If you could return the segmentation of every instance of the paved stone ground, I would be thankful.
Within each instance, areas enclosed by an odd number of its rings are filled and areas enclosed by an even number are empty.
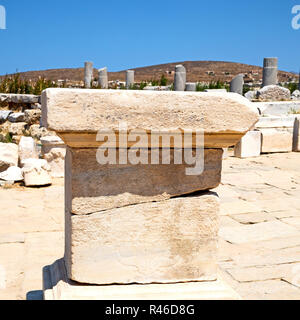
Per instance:
[[[300,299],[300,153],[266,155],[253,159],[244,159],[230,158],[224,161],[222,185],[216,189],[222,199],[219,262],[221,276],[245,299]],[[40,299],[42,295],[42,268],[63,256],[64,247],[63,234],[63,216],[64,196],[63,179],[57,179],[51,187],[40,189],[26,189],[21,187],[9,189],[0,189],[0,299]],[[2,289],[1,276],[6,273],[6,289]]]

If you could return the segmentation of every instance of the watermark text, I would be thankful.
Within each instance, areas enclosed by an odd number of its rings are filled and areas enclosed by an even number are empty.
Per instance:
[[[6,28],[6,10],[4,6],[2,5],[0,5],[0,29],[5,30]]]
[[[300,5],[295,5],[292,9],[292,14],[295,15],[292,20],[292,28],[295,30],[299,30],[300,28]]]

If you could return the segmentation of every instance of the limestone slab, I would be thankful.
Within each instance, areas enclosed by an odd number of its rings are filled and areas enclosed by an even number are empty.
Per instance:
[[[256,123],[255,127],[259,129],[270,128],[293,128],[296,116],[269,116],[267,117],[260,117],[259,121]]]
[[[261,151],[262,153],[283,152],[291,152],[293,148],[293,133],[292,133],[288,131],[273,129],[260,129],[260,130],[262,134],[262,146]]]
[[[262,241],[280,237],[289,236],[293,236],[299,234],[299,231],[295,228],[279,221],[269,221],[271,222],[266,222],[249,225],[244,225],[240,227],[224,227],[220,229],[220,236],[224,239],[232,243],[240,244],[249,242],[254,241]]]
[[[139,203],[164,200],[176,196],[192,193],[196,191],[212,189],[218,186],[221,180],[222,158],[222,149],[205,149],[204,154],[204,172],[200,175],[186,175],[186,168],[191,166],[184,164],[174,164],[174,154],[179,151],[176,151],[170,155],[171,165],[158,164],[140,165],[100,165],[97,161],[96,157],[97,149],[76,149],[68,148],[66,159],[66,169],[67,206],[72,213],[81,215],[95,212]],[[160,151],[160,159],[159,163],[162,163],[161,159],[162,155]],[[152,153],[147,151],[149,158]]]
[[[219,207],[219,197],[214,193],[206,193],[198,196],[177,198],[160,202],[142,204],[115,209],[86,216],[71,215],[66,211],[66,264],[69,278],[80,283],[98,284],[161,283],[170,283],[192,281],[216,280],[217,274],[217,248],[219,221],[218,217]]]
[[[235,157],[244,158],[252,157],[256,157],[260,156],[261,148],[261,132],[257,131],[249,131],[241,140],[236,146],[234,152]]]
[[[56,261],[53,265],[43,268],[43,287],[45,300],[112,300],[116,301],[121,300],[241,300],[241,298],[222,278],[214,281],[168,284],[130,285],[123,285],[97,286],[81,285],[68,279],[65,268],[63,259]]]
[[[205,144],[208,148],[210,136],[221,136],[226,142],[215,145],[211,142],[214,147],[228,147],[237,143],[240,139],[258,120],[258,112],[256,107],[244,97],[234,93],[214,93],[176,92],[120,90],[95,90],[61,89],[54,88],[43,91],[42,98],[42,124],[55,131],[64,139],[64,134],[76,134],[75,141],[73,147],[85,147],[90,136],[89,143],[97,146],[102,143],[96,141],[96,134],[100,129],[107,133],[118,131],[120,123],[126,122],[128,130],[143,130],[164,134],[168,129],[170,133],[180,130],[190,130],[194,132],[204,131],[207,136]]]

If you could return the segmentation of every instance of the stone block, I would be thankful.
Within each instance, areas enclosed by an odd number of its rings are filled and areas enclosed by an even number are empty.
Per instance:
[[[24,122],[25,118],[25,114],[24,113],[20,113],[21,112],[17,113],[11,113],[8,117],[8,121],[13,123]]]
[[[4,123],[8,118],[9,116],[12,112],[13,111],[5,110],[0,110],[0,124]]]
[[[39,157],[36,144],[33,138],[29,137],[22,136],[19,143],[19,158],[21,163],[24,160],[32,158],[33,159],[38,159]]]
[[[25,185],[28,187],[41,186],[49,185],[52,183],[50,173],[50,168],[46,160],[38,159],[27,159],[21,162],[23,167],[22,171],[24,178]]]
[[[258,112],[256,107],[244,97],[234,93],[218,93],[174,92],[134,90],[100,90],[56,89],[43,90],[43,97],[42,124],[52,130],[59,132],[65,143],[73,147],[96,147],[100,145],[96,138],[97,133],[100,129],[105,132],[118,131],[120,123],[126,122],[128,130],[135,130],[139,129],[158,134],[165,132],[175,133],[181,130],[190,130],[194,132],[205,131],[205,147],[221,148],[235,145],[241,138],[258,120]]]
[[[260,117],[259,121],[257,122],[255,126],[257,129],[270,128],[288,128],[292,129],[294,126],[294,124],[296,116],[290,115],[292,116],[280,116],[264,117]]]
[[[25,122],[30,125],[35,124],[39,124],[40,122],[41,114],[41,110],[37,109],[29,109],[24,111],[25,118]]]
[[[83,216],[73,215],[66,211],[66,252],[65,259],[69,278],[80,283],[98,284],[161,283],[171,283],[193,281],[217,280],[217,255],[219,199],[216,193],[205,193],[200,195],[177,198],[159,202],[140,204],[101,212]]]
[[[23,179],[22,173],[20,168],[19,167],[11,166],[13,167],[9,167],[6,171],[0,173],[0,180],[9,181],[22,181]]]
[[[43,158],[47,161],[51,168],[51,176],[56,178],[63,177],[64,177],[65,167],[66,146],[62,140],[57,136],[47,136],[42,138],[41,137],[42,149],[42,154]]]
[[[175,196],[192,193],[196,191],[212,189],[218,186],[221,180],[222,158],[222,149],[216,149],[205,150],[204,155],[204,172],[200,175],[196,175],[186,176],[186,168],[190,166],[183,164],[174,164],[174,155],[171,151],[170,165],[155,164],[141,165],[133,165],[129,164],[123,165],[100,165],[97,161],[96,154],[98,149],[72,149],[68,148],[66,163],[67,194],[69,194],[67,205],[72,213],[81,215],[114,208],[126,206],[139,203],[165,200]],[[149,158],[152,153],[147,151]],[[162,155],[160,152],[160,164]]]
[[[257,96],[259,100],[264,101],[275,101],[290,100],[291,96],[290,90],[286,88],[280,86],[274,85],[268,85],[257,91]]]
[[[259,109],[262,116],[288,116],[293,113],[298,112],[300,111],[300,101],[282,101],[278,102],[259,102],[254,104],[259,108],[257,109]]]
[[[14,166],[18,166],[18,147],[16,144],[8,143],[0,143],[0,172],[7,170],[9,167]]]
[[[249,131],[241,140],[236,146],[234,150],[234,153],[235,157],[243,158],[256,157],[260,156],[261,150],[261,132],[259,131]]]
[[[4,102],[20,104],[30,104],[39,103],[40,101],[40,96],[35,95],[19,94],[5,94],[1,93],[0,96],[0,102]]]
[[[286,130],[282,130],[271,128],[267,129],[260,129],[260,131],[262,135],[262,145],[261,152],[264,153],[285,152],[291,152],[293,148],[293,133],[290,132]]]

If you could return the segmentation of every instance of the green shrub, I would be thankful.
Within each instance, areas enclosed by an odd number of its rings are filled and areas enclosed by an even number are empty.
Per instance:
[[[168,82],[168,80],[165,76],[164,73],[161,77],[160,82],[160,86],[167,86]]]
[[[31,94],[40,95],[43,90],[50,87],[57,87],[56,83],[49,80],[47,80],[43,78],[38,79],[36,82],[32,82],[27,80],[23,80],[20,78],[20,74],[14,74],[16,75],[8,76],[4,77],[4,79],[0,80],[0,93],[24,94]]]
[[[227,89],[225,90],[229,91],[229,85],[226,84],[221,81],[217,80],[219,81],[213,81],[208,84],[204,83],[197,83],[196,90],[197,91],[205,91],[207,89]]]

